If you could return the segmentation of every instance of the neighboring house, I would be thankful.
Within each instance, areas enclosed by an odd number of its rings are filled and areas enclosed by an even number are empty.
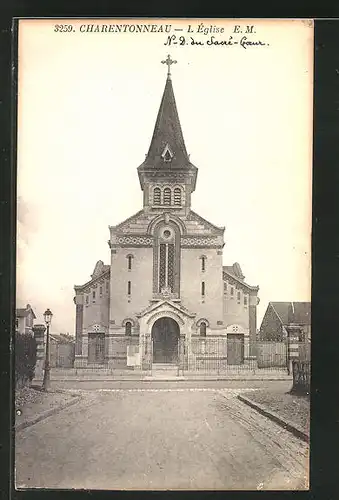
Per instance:
[[[75,351],[75,339],[71,335],[65,334],[50,334],[50,367],[61,367],[68,368],[73,367],[74,363]]]
[[[32,331],[34,320],[37,318],[30,304],[26,304],[26,308],[16,308],[16,332],[22,334],[26,333],[33,335],[33,329]]]
[[[299,339],[300,341],[311,340],[311,302],[269,302],[268,306],[262,321],[260,329],[260,340],[284,341],[287,337],[287,331],[286,327],[290,325],[296,325],[301,326],[302,332]]]

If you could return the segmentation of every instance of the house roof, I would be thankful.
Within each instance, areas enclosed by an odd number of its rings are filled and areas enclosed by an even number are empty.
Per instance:
[[[16,317],[27,317],[30,312],[33,314],[33,318],[36,319],[36,316],[33,310],[30,305],[31,304],[27,304],[26,307],[27,308],[17,308],[16,311]]]
[[[281,321],[283,325],[287,325],[291,323],[310,325],[311,323],[311,302],[270,302],[269,304],[272,306]]]

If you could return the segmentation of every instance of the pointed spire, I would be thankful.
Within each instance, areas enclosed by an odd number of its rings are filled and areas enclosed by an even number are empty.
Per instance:
[[[184,168],[190,164],[189,158],[186,149],[175,100],[171,78],[170,69],[171,64],[177,63],[168,56],[166,60],[161,62],[168,65],[168,71],[166,83],[157,117],[151,142],[144,164],[156,168],[161,166],[164,162],[169,163],[174,167]],[[165,153],[169,151],[171,154],[171,158]]]
[[[156,121],[153,134],[148,152],[143,162],[138,168],[138,174],[142,191],[149,182],[151,178],[153,183],[156,178],[171,178],[173,183],[184,182],[190,185],[190,193],[195,190],[198,169],[190,161],[185,145],[175,100],[171,78],[170,69],[171,65],[177,63],[168,56],[162,63],[168,66],[167,78]]]

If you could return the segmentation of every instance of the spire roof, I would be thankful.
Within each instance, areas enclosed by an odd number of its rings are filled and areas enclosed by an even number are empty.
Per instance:
[[[157,117],[149,149],[144,161],[138,168],[138,173],[142,191],[146,182],[147,183],[156,176],[164,178],[169,175],[172,177],[173,182],[178,182],[179,177],[184,174],[184,178],[180,177],[182,183],[183,179],[191,185],[191,193],[195,190],[198,169],[190,161],[186,148],[180,123],[171,79],[170,66],[176,63],[169,56],[162,63],[168,65],[168,70],[166,82]]]
[[[151,143],[143,165],[147,167],[157,168],[164,165],[164,161],[170,163],[170,167],[184,168],[190,166],[190,163],[185,144],[179,118],[170,74],[168,74],[161,102],[156,121]]]

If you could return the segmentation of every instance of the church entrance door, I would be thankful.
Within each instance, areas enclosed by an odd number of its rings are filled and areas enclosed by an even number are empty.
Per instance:
[[[178,341],[180,333],[180,329],[178,323],[170,317],[164,317],[157,320],[154,324],[152,328],[153,354],[153,363],[176,363],[178,360]]]

